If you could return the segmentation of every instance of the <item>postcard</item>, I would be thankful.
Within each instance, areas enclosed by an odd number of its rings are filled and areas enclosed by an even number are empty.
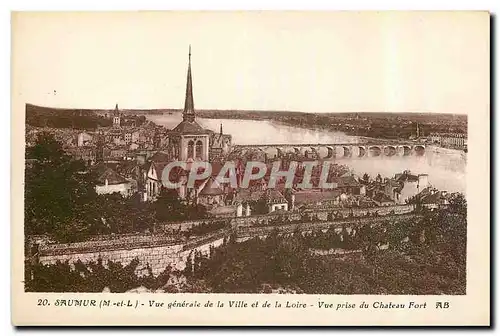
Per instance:
[[[12,17],[12,324],[19,326],[66,325],[259,326],[490,326],[490,14],[486,12],[388,12],[280,11],[202,12],[148,11],[144,12],[13,12]]]

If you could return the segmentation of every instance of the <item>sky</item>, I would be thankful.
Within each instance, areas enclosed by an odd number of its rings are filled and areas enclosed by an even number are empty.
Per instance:
[[[192,68],[195,109],[228,109],[281,110],[311,112],[428,112],[470,114],[475,110],[489,107],[489,15],[481,12],[152,12],[48,13],[14,13],[12,19],[12,94],[21,102],[53,107],[78,108],[114,108],[116,102],[123,109],[183,108],[189,45],[192,49]]]

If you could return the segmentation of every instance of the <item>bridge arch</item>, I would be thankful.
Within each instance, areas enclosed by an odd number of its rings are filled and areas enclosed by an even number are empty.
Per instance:
[[[336,150],[334,146],[327,146],[323,148],[326,148],[327,152],[327,156],[323,158],[327,159],[331,159],[335,158],[336,154]]]
[[[366,150],[365,146],[352,146],[351,149],[352,157],[361,158],[366,156]]]
[[[343,146],[343,152],[344,150],[343,157],[350,157],[352,156],[352,152],[350,147],[348,146]]]
[[[318,156],[318,159],[333,159],[335,156],[335,148],[332,146],[320,146],[316,148],[316,152]]]
[[[423,156],[425,153],[425,146],[421,145],[416,145],[414,148],[415,154],[418,156]]]
[[[312,157],[316,158],[314,159],[319,159],[319,151],[318,153],[319,148],[312,146],[310,146],[308,151]]]
[[[397,154],[397,148],[394,146],[389,145],[384,147],[384,155],[389,157],[393,156]]]
[[[412,151],[412,147],[408,145],[403,145],[401,146],[403,150],[403,156],[410,156]]]
[[[302,155],[306,155],[307,148],[305,147],[299,146],[295,146],[293,149],[295,154],[300,155],[298,154]]]
[[[382,150],[380,146],[370,146],[369,149],[369,155],[372,157],[377,157],[382,155]]]
[[[335,153],[334,157],[338,159],[340,159],[348,157],[350,153],[350,151],[348,147],[342,145],[338,145],[334,147]]]

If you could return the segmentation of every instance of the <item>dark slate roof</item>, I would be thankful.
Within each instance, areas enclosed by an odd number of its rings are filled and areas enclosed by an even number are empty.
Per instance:
[[[160,152],[157,152],[152,156],[149,158],[150,161],[155,162],[169,162],[169,156],[167,153],[158,151]]]
[[[265,193],[263,190],[254,191],[246,189],[239,189],[237,193],[235,198],[237,201],[244,202],[249,202],[254,201],[252,202],[258,201],[262,198]]]
[[[360,185],[360,183],[356,180],[354,176],[343,176],[341,177],[337,177],[333,179],[333,182],[337,183],[337,184],[339,188],[344,187],[355,187]]]
[[[117,173],[112,169],[111,168],[107,168],[98,178],[97,180],[98,184],[102,185],[106,185],[106,179],[110,185],[120,184],[127,183],[128,181]]]
[[[155,169],[158,180],[161,180],[162,178],[163,171],[165,167],[168,163],[169,162],[152,162],[153,168]]]
[[[196,121],[191,122],[187,121],[183,121],[177,125],[171,132],[173,132],[183,134],[209,134],[212,132],[211,131],[203,129]]]

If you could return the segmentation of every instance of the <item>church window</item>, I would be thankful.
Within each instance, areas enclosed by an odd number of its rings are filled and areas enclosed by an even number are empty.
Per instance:
[[[196,158],[200,158],[201,159],[203,155],[203,144],[201,140],[198,140],[196,143]]]
[[[187,150],[188,148],[187,158],[194,158],[194,141],[192,140],[188,142],[188,146]]]

